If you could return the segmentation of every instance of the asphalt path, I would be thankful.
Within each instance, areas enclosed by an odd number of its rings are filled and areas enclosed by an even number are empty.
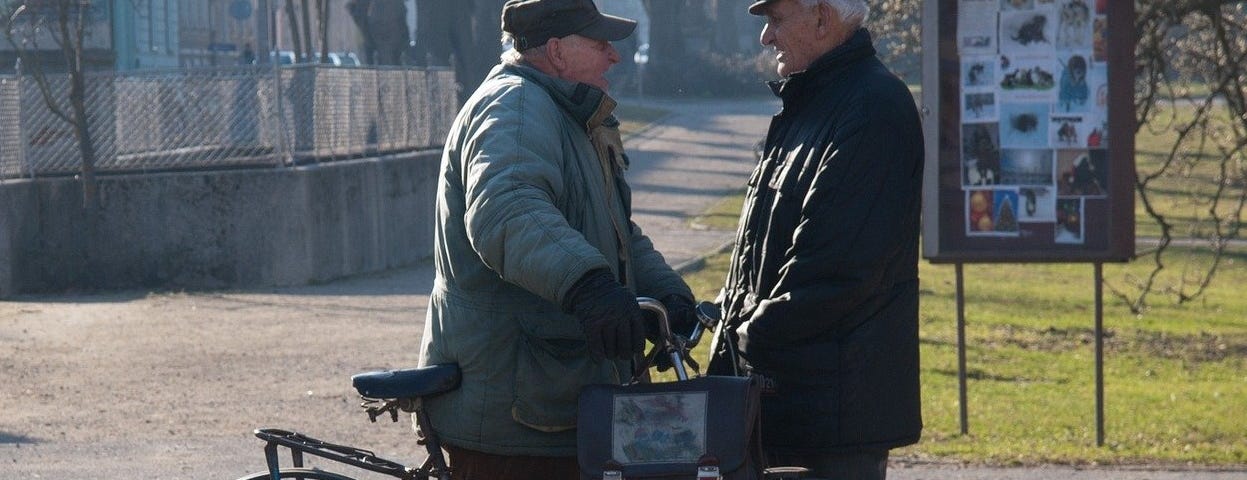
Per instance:
[[[351,374],[364,371],[415,366],[432,275],[428,264],[309,286],[214,292],[116,292],[88,295],[27,296],[0,301],[0,479],[114,479],[159,478],[232,479],[264,468],[262,445],[250,432],[260,426],[296,430],[323,440],[362,447],[390,459],[414,465],[423,457],[406,422],[369,424],[348,381]],[[752,166],[752,146],[765,130],[774,101],[660,103],[673,113],[625,141],[633,163],[628,176],[634,190],[635,219],[673,265],[686,265],[730,240],[731,232],[691,228],[686,220],[741,188]],[[889,477],[904,480],[1038,479],[1201,480],[1247,479],[1247,471],[1216,471],[1194,467],[1176,470],[1140,467],[1078,468],[1059,466],[992,468],[895,458]],[[390,478],[347,469],[361,479]],[[335,470],[335,465],[308,459],[310,464]]]

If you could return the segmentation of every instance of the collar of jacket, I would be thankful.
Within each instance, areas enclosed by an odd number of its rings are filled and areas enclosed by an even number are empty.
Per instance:
[[[570,81],[551,76],[528,65],[502,64],[501,72],[522,77],[539,85],[569,114],[588,131],[603,125],[610,127],[618,126],[618,122],[612,113],[618,103],[602,90],[584,83]]]
[[[803,92],[814,90],[829,80],[830,73],[848,64],[876,54],[870,34],[865,28],[860,28],[841,45],[834,48],[817,59],[805,70],[793,73],[783,79],[767,82],[773,94],[785,101],[795,98]]]

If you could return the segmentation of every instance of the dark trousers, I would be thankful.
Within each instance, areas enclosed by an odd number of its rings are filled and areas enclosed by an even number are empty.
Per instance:
[[[876,451],[827,454],[798,455],[767,452],[768,466],[798,466],[807,468],[811,470],[810,477],[822,480],[884,480],[886,476],[888,450]]]
[[[452,472],[451,480],[579,480],[579,470],[576,457],[509,456],[491,454],[444,445],[449,457],[449,461]]]

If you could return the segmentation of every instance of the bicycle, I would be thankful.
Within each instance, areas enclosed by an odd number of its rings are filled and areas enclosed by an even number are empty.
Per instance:
[[[352,477],[322,469],[305,467],[304,455],[310,455],[403,480],[450,480],[451,467],[447,462],[438,439],[423,408],[424,400],[458,388],[461,376],[458,364],[441,364],[417,368],[368,372],[352,376],[352,384],[364,401],[361,405],[373,424],[378,418],[387,414],[397,423],[400,411],[413,414],[419,429],[417,444],[424,446],[428,455],[420,467],[410,467],[398,462],[380,457],[370,451],[353,446],[330,443],[293,431],[271,428],[256,429],[253,434],[263,441],[267,470],[246,475],[237,480],[294,479],[321,480],[354,480]],[[689,351],[698,344],[705,331],[714,329],[719,320],[717,306],[703,301],[697,307],[698,322],[688,337],[672,334],[665,307],[658,301],[647,297],[638,297],[640,308],[653,312],[658,319],[663,340],[646,355],[647,364],[653,365],[657,355],[668,355],[679,381],[689,380],[685,364],[690,361]],[[798,467],[776,467],[765,470],[766,480],[786,480],[802,478],[807,471]],[[288,449],[292,466],[280,466],[279,448]]]

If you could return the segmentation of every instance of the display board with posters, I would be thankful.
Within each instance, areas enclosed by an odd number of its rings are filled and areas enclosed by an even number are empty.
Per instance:
[[[1133,217],[1134,133],[1132,64],[1134,44],[1133,3],[1102,0],[927,0],[924,40],[924,53],[924,92],[928,153],[924,199],[924,256],[934,262],[1091,262],[1128,260],[1134,253]]]

